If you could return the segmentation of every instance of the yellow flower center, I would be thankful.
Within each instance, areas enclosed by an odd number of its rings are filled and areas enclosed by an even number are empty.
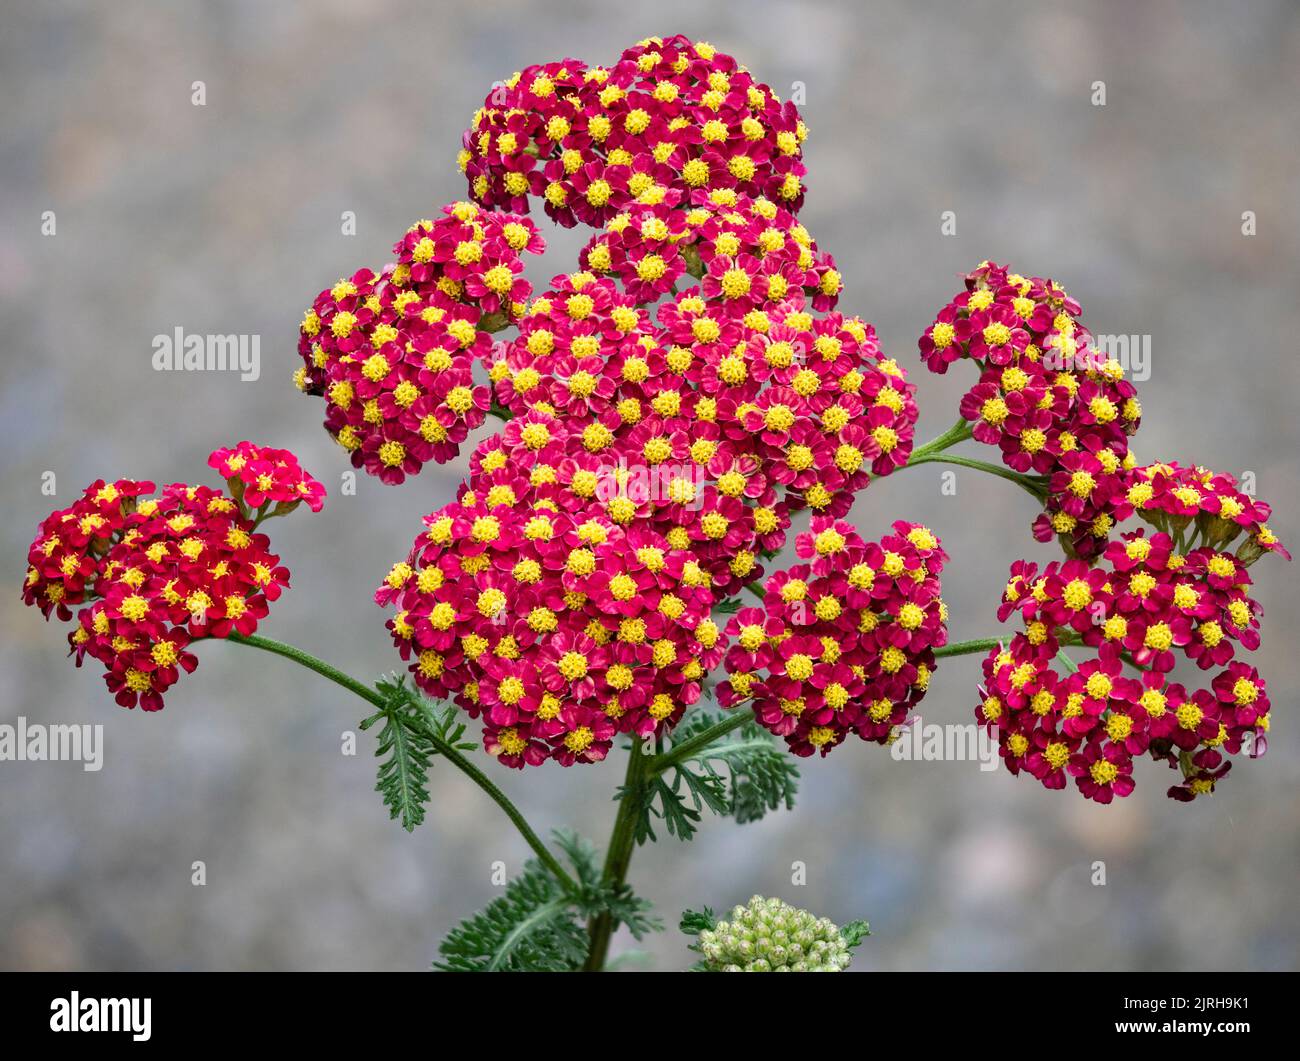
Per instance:
[[[1066,585],[1063,594],[1063,601],[1068,609],[1079,611],[1087,607],[1093,600],[1092,589],[1087,581],[1080,579],[1075,579]]]
[[[797,681],[804,681],[811,677],[814,667],[812,659],[804,654],[793,654],[786,664],[786,671],[787,675]]]
[[[576,651],[569,651],[564,654],[557,663],[557,669],[568,681],[575,681],[587,675],[588,663],[586,657]]]
[[[1147,629],[1144,639],[1145,647],[1158,651],[1166,651],[1173,645],[1173,634],[1171,628],[1166,623],[1155,623]]]
[[[1011,333],[1007,325],[996,321],[983,329],[982,335],[985,343],[991,346],[1003,346],[1009,341]]]

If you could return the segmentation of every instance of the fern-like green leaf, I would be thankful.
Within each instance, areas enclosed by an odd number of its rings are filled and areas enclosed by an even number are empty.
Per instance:
[[[574,907],[584,917],[591,918],[603,913],[611,913],[616,924],[624,924],[636,939],[642,939],[649,931],[657,931],[662,927],[657,918],[650,916],[651,903],[635,895],[626,883],[613,888],[602,880],[602,870],[594,846],[575,832],[568,830],[558,830],[553,834],[556,845],[567,857],[574,869],[580,892],[574,898]]]
[[[685,910],[680,918],[679,929],[683,934],[690,936],[698,936],[701,932],[714,929],[717,924],[717,919],[713,910],[706,906],[701,911]]]
[[[390,811],[390,818],[399,819],[404,829],[410,831],[423,822],[429,795],[427,780],[431,759],[438,754],[434,739],[459,750],[472,750],[476,745],[462,740],[466,728],[453,706],[448,706],[440,710],[431,705],[415,690],[408,687],[404,677],[380,680],[375,687],[385,698],[385,707],[359,725],[364,731],[379,723],[377,756],[380,760],[376,787]]]
[[[656,840],[653,819],[661,819],[668,833],[686,841],[694,837],[704,809],[718,815],[732,817],[740,824],[758,820],[772,810],[793,808],[799,777],[798,765],[780,741],[756,723],[751,721],[651,778],[646,784],[636,828],[637,843]],[[723,715],[699,708],[687,717],[673,734],[676,745],[692,739],[718,723]]]
[[[697,938],[702,932],[712,930],[717,927],[717,918],[713,910],[706,906],[701,911],[685,910],[680,918],[679,929],[684,935],[692,938],[692,942],[688,944],[688,949],[701,955],[700,959],[687,970],[690,972],[705,971],[706,965],[702,957],[702,951]]]
[[[564,894],[552,875],[535,861],[530,861],[522,873],[508,884],[505,891],[479,913],[461,923],[444,939],[439,949],[441,958],[433,967],[446,971],[476,972],[499,971],[574,971],[580,968],[587,952],[587,932],[577,921],[569,897]]]
[[[362,723],[363,730],[378,722],[383,725],[379,731],[376,755],[380,760],[376,787],[390,811],[390,818],[400,819],[403,828],[410,832],[423,821],[428,800],[427,774],[434,749],[421,719],[412,708],[390,707]]]
[[[534,859],[527,863],[522,874],[509,883],[504,893],[477,914],[463,922],[447,936],[439,948],[441,959],[434,967],[447,971],[576,971],[584,965],[588,944],[587,921],[603,913],[610,913],[616,922],[627,926],[636,940],[663,926],[649,914],[650,904],[634,894],[626,884],[616,888],[604,883],[594,847],[573,832],[561,831],[554,834],[555,843],[573,866],[578,891],[566,892],[549,872]]]

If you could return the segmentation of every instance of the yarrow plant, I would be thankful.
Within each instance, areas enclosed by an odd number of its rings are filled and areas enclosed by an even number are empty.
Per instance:
[[[1212,792],[1236,756],[1263,754],[1270,710],[1265,680],[1241,657],[1261,642],[1247,568],[1268,551],[1290,558],[1266,524],[1270,510],[1228,476],[1170,462],[1139,465],[1130,447],[1143,411],[1121,363],[1097,350],[1077,303],[1058,283],[982,262],[919,338],[920,361],[934,373],[971,360],[978,373],[952,430],[917,447],[915,385],[869,324],[838,309],[843,277],[803,224],[805,125],[797,109],[712,45],[677,37],[642,40],[608,67],[568,59],[529,67],[496,86],[473,117],[457,157],[468,195],[409,227],[380,268],[361,268],[319,293],[301,321],[296,385],[324,403],[324,426],[356,468],[394,485],[467,454],[467,473],[452,500],[433,511],[376,589],[402,672],[369,685],[298,649],[255,633],[289,578],[259,527],[303,504],[319,512],[325,493],[290,453],[244,442],[209,458],[227,488],[95,482],[72,507],[49,515],[31,549],[24,601],[70,625],[73,657],[98,661],[119,704],[156,711],[203,639],[220,638],[287,656],[365,698],[379,738],[379,792],[408,830],[422,822],[432,760],[446,759],[499,804],[537,856],[496,901],[446,937],[437,966],[450,969],[602,969],[617,925],[639,937],[659,925],[626,882],[632,853],[661,829],[689,840],[705,809],[745,823],[794,802],[800,757],[823,757],[852,737],[887,746],[905,732],[945,656],[986,652],[976,718],[997,738],[1007,769],[1103,803],[1134,790],[1134,761],[1148,755],[1179,772],[1169,794],[1182,801]],[[903,519],[872,541],[844,518],[874,479],[934,461],[991,473],[1019,485],[1041,505],[1033,537],[1061,545],[1063,560],[1014,564],[997,616],[1024,626],[1009,637],[950,642],[940,579],[948,557],[935,531]],[[867,929],[858,921],[843,929],[774,900],[755,899],[722,922],[689,911],[682,921],[707,969],[840,970]],[[546,845],[475,759],[512,769],[599,764],[618,744],[630,752],[605,858],[568,832]],[[573,270],[535,292],[523,261],[545,249],[533,211],[592,231]],[[967,439],[999,449],[999,464],[952,452]],[[1200,675],[1190,688],[1169,678],[1180,657]],[[772,570],[791,539],[798,562]]]

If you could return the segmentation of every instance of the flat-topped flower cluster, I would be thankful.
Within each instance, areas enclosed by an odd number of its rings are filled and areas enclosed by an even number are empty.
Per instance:
[[[1045,508],[1032,527],[1039,540],[1059,539],[1070,559],[1044,568],[1024,560],[1013,565],[998,618],[1019,612],[1026,629],[986,658],[977,719],[999,738],[1003,760],[1013,773],[1027,772],[1049,788],[1062,788],[1071,776],[1084,796],[1104,803],[1133,791],[1133,759],[1145,755],[1181,771],[1168,795],[1184,801],[1209,792],[1231,767],[1230,755],[1263,755],[1270,721],[1265,681],[1237,654],[1259,647],[1259,606],[1249,595],[1247,567],[1267,551],[1290,557],[1266,524],[1271,508],[1240,490],[1232,477],[1174,463],[1138,465],[1127,441],[1140,425],[1141,406],[1120,362],[1097,350],[1080,320],[1081,306],[1055,283],[986,262],[966,277],[966,288],[944,307],[918,341],[922,357],[935,373],[966,357],[980,367],[980,379],[960,403],[975,440],[999,447],[1005,465],[1017,473],[1034,473]],[[1166,678],[1180,653],[1203,670],[1218,670],[1206,688],[1190,690]],[[1059,654],[1071,643],[1097,649],[1097,656],[1076,668]],[[1118,525],[1136,516],[1154,528],[1111,537]],[[1124,677],[1124,665],[1137,669],[1139,678]]]
[[[24,602],[73,625],[67,639],[78,667],[88,657],[102,664],[106,683],[120,705],[154,711],[163,708],[163,694],[198,662],[189,647],[195,640],[252,634],[288,584],[289,574],[258,527],[267,518],[284,515],[303,504],[319,512],[325,489],[301,468],[291,452],[243,443],[213,452],[208,463],[227,479],[228,492],[176,482],[157,493],[154,482],[129,480],[92,483],[75,503],[47,516],[29,550]]]
[[[852,525],[822,517],[813,517],[809,532],[796,537],[797,554],[808,561],[773,575],[765,585],[762,608],[744,608],[733,617],[726,631],[736,640],[724,659],[729,676],[719,695],[723,705],[751,702],[758,722],[785,739],[796,755],[825,754],[852,732],[868,742],[890,744],[928,688],[935,666],[934,649],[947,643],[947,610],[940,597],[940,574],[947,555],[930,529],[901,521],[879,542],[865,543]]]
[[[474,345],[508,427],[478,448],[457,501],[430,515],[409,556],[394,566],[376,599],[400,608],[389,626],[420,687],[484,718],[486,747],[508,765],[599,760],[618,731],[654,736],[676,724],[726,650],[727,632],[713,610],[763,576],[763,562],[782,548],[793,515],[804,508],[827,520],[845,514],[858,490],[907,461],[917,413],[912,388],[900,366],[882,354],[872,326],[835,311],[842,278],[796,217],[804,196],[800,147],[807,132],[796,112],[722,53],[679,37],[640,43],[608,70],[570,60],[527,68],[489,96],[466,135],[460,161],[476,204],[447,208],[488,228],[493,209],[525,213],[537,200],[560,224],[595,227],[576,272],[556,277],[539,297],[502,308],[518,333],[494,344]],[[833,747],[820,699],[799,730],[756,709],[799,750]],[[454,314],[473,300],[445,287],[420,294]],[[856,655],[835,667],[855,693],[865,688]],[[914,669],[893,672],[889,683],[924,681]],[[381,396],[375,430],[390,430]],[[312,337],[304,333],[304,354],[318,360]],[[923,590],[937,601],[937,576]]]

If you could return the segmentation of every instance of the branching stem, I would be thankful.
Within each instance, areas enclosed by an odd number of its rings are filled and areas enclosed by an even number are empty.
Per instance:
[[[617,889],[625,882],[636,841],[636,825],[643,803],[643,790],[651,757],[641,738],[633,735],[622,794],[606,854],[602,875],[602,884]],[[606,910],[593,918],[588,925],[589,947],[583,971],[598,972],[603,970],[612,934],[615,927],[613,915]]]
[[[519,810],[499,787],[457,749],[443,740],[427,725],[426,734],[438,753],[468,777],[502,809],[543,864],[570,893],[577,893],[578,885],[536,834]],[[285,657],[333,681],[381,710],[387,709],[389,704],[377,690],[300,648],[263,636],[232,633],[228,640]],[[427,717],[430,709],[426,700],[420,698],[421,709]]]

